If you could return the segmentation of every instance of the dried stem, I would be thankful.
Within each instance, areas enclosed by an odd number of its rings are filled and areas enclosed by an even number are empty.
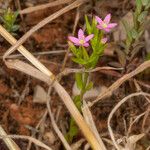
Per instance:
[[[20,150],[20,149],[16,144],[11,138],[2,138],[5,143],[7,146],[9,150]],[[0,136],[7,136],[6,132],[4,130],[0,124]]]
[[[115,147],[116,147],[117,150],[120,150],[120,147],[116,141],[111,127],[110,125],[111,119],[112,119],[114,114],[121,105],[123,104],[129,99],[133,97],[142,95],[143,96],[150,96],[150,94],[142,92],[137,92],[139,93],[133,93],[127,96],[120,101],[113,109],[110,114],[108,118],[108,124],[107,122],[108,126],[109,133],[113,142]]]
[[[39,5],[27,8],[24,9],[19,11],[20,14],[25,14],[32,13],[32,12],[44,9],[51,7],[52,7],[64,4],[68,3],[74,0],[62,0],[64,1],[60,0],[55,0],[57,1],[51,2],[44,4]]]

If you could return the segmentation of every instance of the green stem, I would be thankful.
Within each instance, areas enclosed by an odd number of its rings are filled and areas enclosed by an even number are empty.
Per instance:
[[[86,91],[87,81],[88,81],[89,73],[85,72],[83,75],[83,88],[81,89],[80,96],[81,101],[82,100],[84,95]]]
[[[80,92],[80,94],[74,97],[74,102],[76,106],[79,110],[81,113],[81,109],[83,97],[86,91],[87,81],[88,81],[89,73],[86,73],[86,72],[82,75],[83,77],[83,84],[82,82],[83,86]],[[69,130],[67,134],[66,133],[66,138],[69,143],[72,143],[74,137],[77,136],[79,130],[73,118],[71,118],[70,121]]]

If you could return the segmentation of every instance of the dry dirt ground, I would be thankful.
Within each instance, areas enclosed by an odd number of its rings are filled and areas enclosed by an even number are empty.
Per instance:
[[[8,134],[26,135],[35,137],[51,147],[55,150],[59,150],[64,149],[52,126],[50,119],[47,114],[38,129],[36,128],[47,109],[45,102],[34,102],[35,94],[35,90],[38,86],[42,87],[46,92],[49,88],[44,83],[24,74],[12,69],[8,69],[2,60],[2,56],[10,46],[6,40],[0,37],[0,115],[0,123]],[[109,0],[104,1],[102,0],[97,1],[95,5],[91,0],[91,2],[83,5],[77,9],[74,9],[62,15],[36,32],[25,42],[24,46],[32,53],[49,69],[57,76],[61,71],[64,58],[68,47],[67,40],[68,35],[72,34],[74,27],[76,32],[77,30],[84,25],[84,15],[87,14],[89,15],[94,14],[104,17],[108,12],[112,14],[112,19],[119,24],[120,19],[126,15],[130,10],[134,10],[135,4],[134,0],[114,0],[110,2]],[[113,129],[119,138],[120,137],[125,136],[132,121],[138,116],[144,112],[147,111],[132,127],[129,132],[131,135],[143,133],[147,133],[138,144],[139,149],[144,150],[150,143],[150,130],[149,126],[150,122],[150,106],[143,96],[139,96],[133,101],[130,100],[121,106],[115,114],[111,123]],[[150,92],[150,70],[146,68],[146,70],[124,83],[110,96],[106,98],[99,103],[96,103],[91,109],[92,114],[97,128],[101,135],[106,138],[110,138],[107,127],[107,120],[110,113],[113,108],[121,99],[130,94],[141,90],[148,93]],[[18,39],[41,20],[62,8],[66,6],[66,4],[40,10],[19,16],[16,23],[20,25],[19,31],[16,32],[16,39]],[[57,123],[62,132],[65,134],[68,129],[68,124],[70,116],[64,105],[59,98],[55,91],[52,91],[51,98],[51,105],[53,113],[57,121]],[[100,87],[100,91],[104,88],[108,87],[125,74],[123,71],[107,70],[100,70],[91,74],[92,79],[95,87]],[[107,48],[108,54],[102,56],[97,66],[98,67],[106,66],[117,67],[122,67],[120,57],[115,50],[122,47],[114,40],[114,30],[110,35],[109,43]],[[13,10],[22,10],[30,6],[34,6],[51,2],[47,0],[15,0],[17,1],[10,0],[2,1],[0,3],[0,9],[10,8]],[[141,39],[145,44],[145,45],[133,59],[131,63],[127,68],[128,72],[132,71],[145,61],[146,54],[146,41],[144,35]],[[60,82],[71,96],[74,82],[74,77],[72,73],[67,75],[63,76]],[[27,140],[18,139],[14,141],[20,146],[22,150],[26,150],[29,143]],[[70,55],[69,55],[66,66],[70,68],[76,68],[80,67],[71,62]],[[25,60],[18,52],[13,53],[14,58]],[[0,150],[8,150],[4,143],[0,140]],[[80,132],[73,142],[76,142],[84,137]],[[76,27],[74,26],[77,13],[79,13],[79,19]],[[33,150],[37,148],[33,143],[30,149]],[[146,29],[149,33],[150,26]],[[55,52],[63,50],[63,52],[55,53]],[[54,51],[53,55],[48,53]],[[136,79],[136,85],[133,79]],[[46,55],[42,53],[47,52]]]

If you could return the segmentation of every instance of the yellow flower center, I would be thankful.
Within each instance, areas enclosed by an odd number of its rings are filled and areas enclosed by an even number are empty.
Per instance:
[[[82,38],[79,42],[80,44],[84,44],[84,40]]]
[[[103,28],[107,28],[107,24],[105,23],[103,23],[102,26]]]

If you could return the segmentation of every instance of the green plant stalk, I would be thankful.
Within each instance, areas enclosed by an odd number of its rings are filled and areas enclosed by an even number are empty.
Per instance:
[[[88,80],[89,74],[90,73],[84,72],[86,73],[82,74],[83,80],[83,86],[80,92],[80,94],[75,96],[74,98],[74,102],[79,111],[81,112],[81,109],[83,97],[86,92],[86,88]],[[69,125],[69,130],[67,134],[66,133],[66,138],[69,143],[70,143],[72,142],[74,137],[78,135],[79,131],[78,126],[76,124],[75,120],[71,117]]]
[[[90,69],[95,68],[100,56],[102,55],[105,47],[106,46],[102,44],[101,41],[103,37],[104,33],[103,31],[99,31],[96,26],[97,26],[97,23],[93,17],[92,24],[89,23],[87,16],[85,16],[86,24],[86,26],[88,34],[94,34],[94,37],[90,42],[93,53],[89,55],[88,51],[86,50],[84,46],[80,46],[79,48],[76,48],[73,44],[69,42],[70,49],[74,56],[72,59],[75,63],[82,65],[85,69]],[[85,73],[76,73],[75,77],[75,81],[77,86],[80,91],[79,95],[76,95],[74,98],[74,103],[81,113],[82,101],[85,93],[93,87],[93,83],[90,81],[88,81],[89,73],[83,72]],[[69,143],[72,143],[74,137],[78,135],[78,132],[79,130],[73,118],[71,118],[69,124],[69,130],[66,135],[66,138]]]
[[[84,79],[83,80],[83,88],[81,89],[80,96],[81,101],[82,100],[84,95],[86,92],[86,87],[89,75],[89,73],[85,72],[83,75]]]

